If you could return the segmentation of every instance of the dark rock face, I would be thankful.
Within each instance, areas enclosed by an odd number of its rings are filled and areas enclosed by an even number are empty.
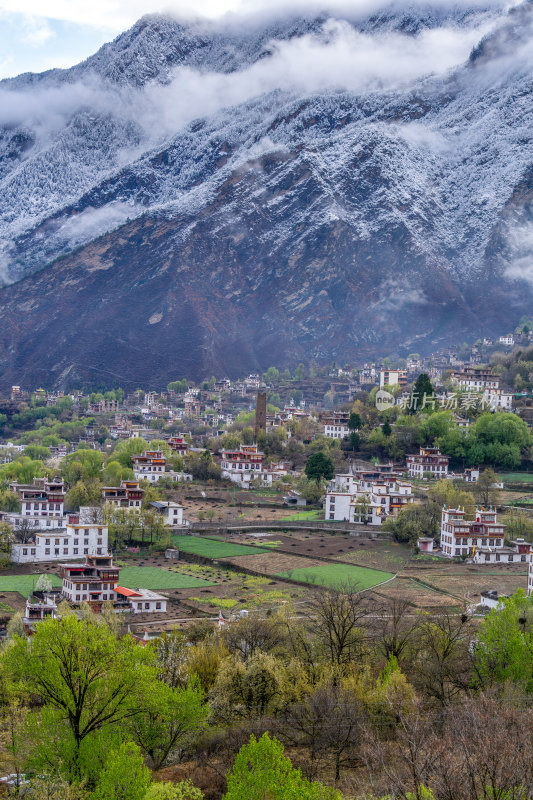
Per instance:
[[[171,86],[176,65],[227,76],[267,59],[277,43],[311,36],[321,40],[328,36],[327,17],[266,25],[243,32],[184,26],[163,18],[146,18],[79,67],[0,83],[0,90],[56,102],[49,91],[82,93],[65,118],[42,133],[42,124],[14,120],[0,129],[0,272],[10,284],[0,290],[0,387],[15,383],[64,387],[78,383],[161,385],[178,376],[230,375],[309,360],[346,362],[382,354],[422,352],[472,336],[505,333],[530,306],[533,277],[533,213],[532,65],[517,52],[531,44],[531,4],[509,14],[494,9],[441,17],[429,12],[388,13],[348,23],[357,34],[410,35],[452,24],[454,31],[490,21],[470,59],[452,71],[384,91],[371,86],[357,90],[266,91],[172,129],[167,120],[151,129],[142,117],[148,91],[151,104]],[[129,101],[139,103],[139,116],[127,110]]]

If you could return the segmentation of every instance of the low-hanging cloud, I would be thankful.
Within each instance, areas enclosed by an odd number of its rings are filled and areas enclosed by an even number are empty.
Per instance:
[[[333,90],[342,90],[357,93],[400,88],[428,75],[441,74],[464,62],[473,46],[488,31],[489,23],[465,28],[443,27],[423,31],[414,37],[397,32],[371,34],[359,32],[345,21],[330,18],[323,26],[319,35],[307,35],[289,40],[275,40],[270,43],[270,54],[247,68],[229,74],[178,67],[167,85],[152,83],[141,89],[104,87],[95,77],[77,83],[15,90],[0,90],[0,125],[24,124],[45,131],[55,131],[77,110],[84,108],[129,119],[144,127],[147,139],[159,139],[177,132],[194,119],[210,116],[224,108],[236,106],[277,90],[300,95]]]
[[[511,254],[508,262],[504,270],[504,276],[512,280],[521,280],[533,285],[533,221],[529,221],[512,228],[509,233],[507,239]]]
[[[142,207],[122,202],[114,202],[100,208],[89,207],[79,214],[74,215],[66,220],[58,230],[56,236],[68,242],[72,247],[98,237],[119,227],[130,218],[136,217],[142,211]]]

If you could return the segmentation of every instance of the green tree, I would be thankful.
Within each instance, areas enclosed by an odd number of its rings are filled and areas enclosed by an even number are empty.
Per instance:
[[[12,527],[6,522],[2,521],[0,524],[0,566],[3,567],[7,566],[10,560],[11,551],[12,545],[15,541],[15,536]]]
[[[173,391],[177,393],[183,393],[187,392],[188,388],[188,382],[186,379],[184,379],[171,382],[167,385],[167,391]]]
[[[522,455],[531,445],[533,441],[531,433],[526,422],[516,415],[508,412],[483,413],[469,429],[465,447],[466,451],[466,460],[469,465],[487,463],[511,469],[520,465]]]
[[[44,446],[38,445],[28,445],[24,450],[24,455],[29,458],[33,460],[39,460],[44,461],[50,457],[50,452],[49,448]]]
[[[66,507],[70,510],[76,510],[83,506],[98,506],[102,498],[101,485],[97,479],[89,479],[84,481],[80,479],[74,485],[67,493],[65,500]]]
[[[465,512],[465,517],[473,520],[475,511],[475,503],[473,494],[469,491],[462,490],[454,486],[453,482],[449,479],[444,479],[436,482],[429,490],[428,493],[429,500],[437,504],[440,510],[444,504],[452,508],[464,508]]]
[[[502,519],[502,523],[506,525],[506,537],[510,540],[521,538],[531,541],[533,538],[533,521],[524,510],[516,508],[511,508]]]
[[[54,776],[40,776],[32,779],[29,786],[27,794],[34,800],[90,800],[90,797],[84,787],[77,784],[72,784],[60,777]]]
[[[106,463],[102,478],[104,485],[109,486],[119,486],[121,480],[133,480],[134,476],[133,469],[125,467],[118,461],[113,459],[113,456],[112,459]]]
[[[292,766],[290,759],[284,755],[284,749],[280,742],[265,733],[258,741],[252,734],[249,744],[243,746],[236,757],[234,765],[227,777],[228,789],[222,800],[286,800],[342,800],[342,795],[337,791],[317,782],[311,782],[303,778],[300,771]]]
[[[298,382],[302,382],[304,375],[304,366],[301,362],[297,367],[294,372],[294,380]]]
[[[502,598],[497,608],[491,610],[480,627],[476,641],[475,654],[475,672],[483,685],[488,686],[494,683],[504,683],[508,681],[519,684],[528,692],[533,692],[533,637],[532,633],[533,609],[531,602],[526,596],[524,590],[519,589],[509,598]]]
[[[410,504],[401,510],[397,516],[387,518],[383,524],[383,530],[392,534],[395,541],[402,543],[410,543],[415,544],[419,537],[433,537],[438,535],[441,507],[434,503],[429,503],[425,505]]]
[[[150,760],[151,765],[156,769],[163,767],[175,752],[183,750],[203,728],[207,718],[208,708],[204,701],[204,696],[197,680],[192,680],[186,688],[174,689],[162,682],[153,683],[140,702],[140,713],[132,718],[130,723],[133,739],[140,747],[142,751]]]
[[[79,620],[71,613],[57,619],[44,621],[39,624],[30,640],[15,636],[11,646],[3,653],[3,661],[7,674],[11,680],[19,681],[26,690],[37,696],[47,712],[41,719],[41,732],[43,739],[53,731],[55,736],[61,733],[63,752],[70,752],[72,774],[80,775],[80,751],[86,740],[105,729],[123,725],[125,721],[139,713],[139,694],[147,692],[156,679],[155,655],[151,648],[140,648],[129,636],[117,640],[109,628],[94,621]]]
[[[357,519],[353,521],[361,522],[366,525],[369,522],[368,517],[370,509],[370,496],[365,493],[358,496],[355,505],[355,513],[354,515]]]
[[[293,401],[296,406],[299,406],[303,398],[303,393],[301,390],[297,389],[292,392],[292,397]]]
[[[473,487],[475,496],[478,502],[484,505],[495,505],[499,491],[493,487],[499,480],[493,469],[487,468],[481,472],[478,480]]]
[[[112,459],[121,463],[123,467],[130,468],[132,465],[131,456],[140,454],[151,448],[148,442],[142,438],[138,437],[135,437],[119,442],[115,448],[112,455]]]
[[[334,476],[334,465],[332,459],[322,452],[318,452],[310,456],[305,466],[305,473],[309,480],[315,480],[317,484],[323,479],[328,480],[332,479]]]
[[[21,506],[20,502],[16,494],[8,490],[2,490],[0,493],[0,510],[10,512],[20,512]]]
[[[71,485],[81,478],[94,478],[100,475],[102,464],[103,454],[97,450],[87,449],[80,449],[69,455],[64,458],[62,463],[61,470],[63,476],[67,483]]]
[[[414,385],[413,394],[416,399],[416,408],[415,403],[411,404],[414,407],[408,409],[408,414],[414,414],[421,409],[424,403],[424,399],[431,398],[434,394],[434,390],[429,377],[426,373],[421,373],[418,377]],[[431,405],[426,404],[424,411],[430,413],[433,409]]]
[[[298,481],[296,488],[303,498],[310,503],[315,504],[319,503],[324,491],[323,484],[321,481],[311,480],[306,477],[306,475],[302,475]]]
[[[41,460],[33,460],[28,457],[25,456],[3,467],[1,473],[3,478],[8,480],[17,481],[20,483],[31,483],[35,477],[42,477],[46,475],[47,471],[45,466]]]
[[[133,508],[117,508],[104,506],[104,515],[109,527],[109,540],[112,547],[119,549],[127,543],[133,544],[141,528],[141,513],[139,509]]]
[[[220,466],[214,461],[210,451],[205,451],[201,453],[188,453],[185,457],[185,468],[187,472],[191,473],[196,480],[205,481],[211,479],[216,480],[220,480],[222,474]]]
[[[204,796],[202,791],[193,785],[189,779],[175,784],[169,782],[159,783],[152,783],[143,800],[203,800]]]
[[[121,744],[118,751],[111,753],[99,777],[97,785],[90,800],[144,800],[150,783],[150,771],[145,767],[139,749],[135,744],[129,742]]]
[[[356,431],[360,429],[362,425],[362,421],[360,416],[357,412],[351,411],[348,421],[348,428],[352,431]]]
[[[432,445],[444,438],[449,434],[451,430],[457,430],[453,421],[453,415],[451,411],[436,411],[433,414],[424,416],[420,421],[419,430],[419,439],[422,444],[427,445]]]
[[[279,377],[279,370],[275,367],[271,366],[263,375],[264,381],[268,383],[274,383],[278,381]]]
[[[350,434],[349,441],[350,447],[354,452],[360,449],[361,442],[361,438],[358,432],[352,431]]]

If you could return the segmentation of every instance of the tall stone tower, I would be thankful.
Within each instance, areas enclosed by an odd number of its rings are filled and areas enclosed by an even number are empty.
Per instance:
[[[257,392],[255,416],[254,433],[256,440],[259,430],[266,432],[266,393]]]

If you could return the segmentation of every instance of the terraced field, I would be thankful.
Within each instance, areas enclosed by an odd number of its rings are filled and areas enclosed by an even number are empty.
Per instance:
[[[34,575],[9,575],[0,577],[0,593],[5,592],[17,592],[25,598],[34,591],[40,576],[36,574]],[[57,587],[62,585],[62,580],[56,574],[47,574],[52,581],[52,585]]]
[[[248,556],[234,558],[230,559],[232,564],[250,569],[269,575],[278,575],[289,570],[320,566],[323,562],[318,560],[278,553],[274,551]]]
[[[171,540],[173,545],[184,552],[215,559],[236,556],[253,555],[263,552],[269,552],[266,548],[250,545],[243,545],[211,538],[186,535],[174,535]]]
[[[156,591],[168,589],[184,589],[202,587],[207,587],[215,585],[213,582],[198,578],[175,571],[153,567],[140,567],[134,566],[121,569],[120,574],[120,585],[130,588],[142,588]]]
[[[392,573],[339,563],[340,564],[323,564],[319,566],[299,568],[278,573],[278,577],[283,577],[313,585],[320,585],[333,588],[348,588],[360,591],[371,588],[394,577]]]

